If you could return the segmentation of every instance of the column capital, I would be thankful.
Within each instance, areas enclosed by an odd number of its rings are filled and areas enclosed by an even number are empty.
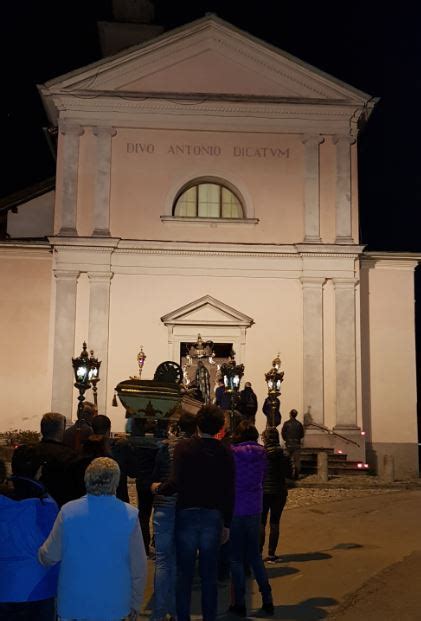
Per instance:
[[[87,272],[87,275],[90,282],[110,282],[113,277],[114,273],[112,272]]]
[[[355,143],[356,142],[356,138],[352,136],[348,135],[333,135],[332,140],[333,144],[346,144],[351,145]]]
[[[303,144],[318,145],[324,142],[325,138],[323,136],[319,135],[310,134],[306,134],[302,136],[302,140],[301,140]]]
[[[325,282],[326,282],[326,278],[322,277],[305,277],[307,276],[299,278],[301,282],[303,288],[322,288]]]
[[[79,276],[80,272],[76,270],[73,270],[53,269],[54,275],[57,280],[76,280]]]
[[[92,132],[93,130],[93,135],[98,136],[96,137],[104,136],[108,136],[113,137],[117,134],[117,130],[113,127],[107,126],[94,126]]]
[[[333,284],[335,289],[353,289],[359,283],[359,279],[357,278],[333,278],[332,281]]]
[[[73,124],[67,121],[60,121],[59,124],[59,129],[61,134],[79,137],[83,135],[84,133],[84,129],[81,125],[77,124]]]

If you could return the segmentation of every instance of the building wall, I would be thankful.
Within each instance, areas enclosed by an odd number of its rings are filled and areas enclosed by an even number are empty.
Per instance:
[[[304,240],[304,137],[279,133],[265,134],[249,134],[242,132],[194,131],[172,131],[117,128],[111,143],[110,229],[112,236],[130,239],[142,239],[211,241],[250,243],[296,243]],[[207,224],[161,221],[161,216],[171,216],[174,200],[180,189],[193,178],[213,177],[232,185],[238,192],[244,204],[246,218],[257,218],[258,223],[248,225],[219,223]],[[79,142],[79,153],[77,199],[77,229],[80,236],[92,235],[95,197],[95,138],[90,127],[85,127]],[[320,227],[322,242],[335,243],[336,148],[330,136],[326,136],[320,147]],[[358,243],[358,220],[356,181],[352,181],[352,232],[354,241]],[[59,142],[59,152],[63,147],[63,135]],[[56,218],[58,233],[61,217]],[[353,164],[353,171],[356,180],[356,168]]]
[[[53,228],[55,191],[49,191],[19,206],[16,214],[9,210],[7,221],[7,233],[12,238],[40,238],[53,234]]]
[[[3,293],[0,297],[0,349],[2,353],[0,357],[0,430],[23,429],[39,429],[40,414],[50,410],[51,400],[51,362],[50,353],[51,331],[51,302],[52,260],[50,246],[36,247],[2,246],[0,250],[0,288]]]
[[[414,269],[417,262],[408,260],[393,261],[385,257],[364,261],[361,273],[362,304],[361,308],[363,407],[368,444],[368,460],[382,473],[384,456],[391,455],[395,457],[395,474],[401,478],[417,475],[418,471],[416,370],[414,296]]]

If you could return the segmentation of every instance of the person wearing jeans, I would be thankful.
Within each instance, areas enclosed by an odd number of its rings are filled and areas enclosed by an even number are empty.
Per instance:
[[[176,604],[178,621],[190,621],[191,593],[197,553],[199,556],[199,569],[201,581],[202,603],[202,617],[204,621],[215,621],[217,610],[217,567],[219,546],[228,540],[234,502],[234,461],[231,452],[218,440],[213,437],[219,432],[224,423],[224,415],[220,407],[208,405],[201,408],[195,417],[199,435],[179,443],[174,450],[173,470],[170,479],[162,484],[154,483],[151,488],[156,494],[171,495],[178,491],[175,534],[176,538],[177,572]]]
[[[265,449],[257,443],[258,435],[256,427],[250,421],[242,421],[237,427],[233,436],[231,449],[234,455],[235,463],[235,500],[234,515],[231,527],[231,570],[234,594],[234,602],[229,609],[230,613],[243,617],[247,617],[246,602],[246,589],[245,564],[250,565],[262,596],[262,606],[261,611],[267,615],[274,615],[274,610],[271,589],[259,548],[259,540],[263,493],[263,481],[266,471],[267,461]]]
[[[168,615],[174,619],[176,615],[176,604],[175,600],[176,584],[176,558],[175,529],[176,507],[177,495],[167,496],[155,494],[153,498],[153,525],[155,545],[155,563],[153,608],[150,621],[161,621]],[[174,451],[177,445],[193,435],[196,431],[196,418],[194,414],[183,412],[178,421],[176,435],[171,435],[159,450],[156,457],[152,478],[154,482],[160,483],[169,479],[173,461]]]

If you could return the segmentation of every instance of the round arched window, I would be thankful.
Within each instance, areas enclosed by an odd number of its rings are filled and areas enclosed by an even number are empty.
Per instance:
[[[190,218],[211,218],[234,219],[244,219],[243,207],[239,199],[231,189],[219,183],[204,181],[191,184],[182,190],[175,200],[173,211],[174,216]]]

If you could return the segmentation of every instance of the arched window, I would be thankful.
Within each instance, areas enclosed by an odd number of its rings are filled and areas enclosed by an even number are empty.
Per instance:
[[[244,211],[240,200],[232,190],[222,184],[212,181],[201,181],[190,184],[182,190],[175,200],[173,210],[173,215],[177,217],[196,218],[244,219]]]

